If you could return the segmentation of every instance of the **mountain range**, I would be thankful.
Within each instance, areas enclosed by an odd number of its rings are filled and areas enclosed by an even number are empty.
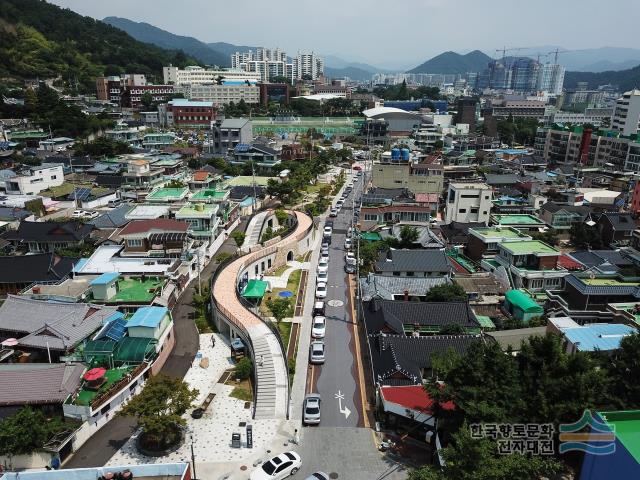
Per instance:
[[[601,85],[613,84],[619,87],[621,91],[627,91],[636,88],[640,88],[640,64],[635,67],[630,69],[618,71],[592,72],[566,72],[564,83],[565,88],[571,88],[576,87],[578,82],[587,82],[590,88],[596,88]]]
[[[418,66],[408,71],[407,73],[422,73],[445,74],[464,74],[468,72],[478,72],[484,70],[491,59],[492,58],[477,49],[464,55],[449,51],[445,52],[430,59]]]

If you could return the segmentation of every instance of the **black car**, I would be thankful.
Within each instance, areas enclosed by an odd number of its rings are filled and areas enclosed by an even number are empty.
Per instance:
[[[344,268],[346,273],[349,274],[355,274],[356,272],[356,266],[352,264],[347,263]]]

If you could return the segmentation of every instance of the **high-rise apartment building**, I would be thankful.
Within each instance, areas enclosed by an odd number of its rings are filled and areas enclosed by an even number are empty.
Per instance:
[[[551,94],[556,95],[560,95],[562,92],[565,74],[565,67],[557,64],[543,64],[539,67],[536,85],[536,90],[549,92]]]
[[[164,83],[176,85],[197,84],[209,84],[221,82],[225,84],[236,83],[245,83],[254,84],[262,80],[258,73],[239,69],[221,70],[206,69],[199,66],[187,66],[184,70],[171,65],[163,68]]]
[[[260,76],[260,80],[264,82],[271,81],[274,77],[285,76],[293,81],[297,80],[308,79],[315,80],[322,76],[324,72],[324,62],[322,58],[313,53],[299,53],[288,63],[286,52],[279,49],[274,49],[260,48],[255,51],[241,52],[237,52],[231,55],[232,68],[248,72],[256,73]]]
[[[638,133],[640,129],[640,90],[636,89],[624,93],[618,100],[617,100],[611,124],[612,130],[619,132],[623,135],[634,135]]]
[[[324,74],[324,60],[320,57],[312,52],[313,53],[304,54],[298,53],[298,55],[293,58],[293,76],[295,80],[306,79],[315,80]]]
[[[512,59],[507,58],[498,60],[492,60],[484,71],[479,74],[476,87],[480,89],[488,88],[498,90],[512,90],[518,92],[526,92],[545,91],[558,96],[562,91],[566,69],[562,66],[555,64],[542,64],[535,60],[528,58],[520,58]]]

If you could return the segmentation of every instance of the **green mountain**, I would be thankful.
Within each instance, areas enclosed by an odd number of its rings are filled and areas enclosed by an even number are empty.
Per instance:
[[[95,91],[95,76],[112,75],[126,72],[147,74],[151,80],[162,81],[162,67],[170,63],[181,66],[198,62],[194,58],[188,58],[182,51],[170,51],[137,41],[123,31],[101,22],[39,0],[0,0],[0,83],[10,84],[12,79],[18,83],[24,79],[57,79],[58,84],[67,82],[77,84],[82,91]]]
[[[228,58],[233,54],[237,52],[247,52],[250,50],[256,50],[261,47],[256,47],[240,45],[236,45],[224,42],[215,42],[211,43],[207,43],[207,46],[216,51],[224,55]]]
[[[470,72],[479,72],[484,70],[491,59],[492,58],[477,49],[464,55],[449,51],[441,54],[408,71],[407,73],[423,73],[446,74],[462,74]]]
[[[177,35],[143,22],[135,22],[125,18],[115,17],[106,17],[102,21],[126,32],[137,40],[155,45],[165,49],[182,50],[187,54],[196,58],[201,62],[208,65],[217,65],[221,67],[229,67],[231,63],[230,58],[230,54],[218,51],[206,44],[192,37]]]
[[[565,88],[574,88],[578,82],[587,82],[590,88],[596,88],[601,85],[611,84],[616,85],[623,91],[627,91],[636,88],[640,87],[640,65],[630,69],[617,71],[607,71],[595,73],[591,72],[578,72],[572,71],[566,72],[564,83]]]

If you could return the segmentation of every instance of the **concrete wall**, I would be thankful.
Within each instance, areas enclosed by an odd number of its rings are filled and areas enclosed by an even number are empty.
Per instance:
[[[0,455],[0,466],[9,470],[43,469],[51,464],[51,460],[54,456],[51,452],[37,451],[29,455],[19,455],[11,457]]]

